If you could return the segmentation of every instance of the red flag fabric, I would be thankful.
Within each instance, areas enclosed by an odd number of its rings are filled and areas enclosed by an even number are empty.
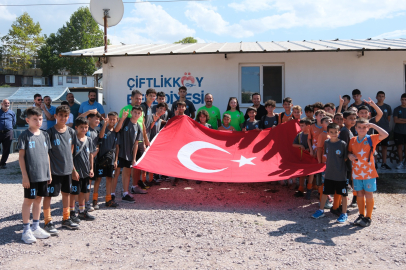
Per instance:
[[[295,137],[300,129],[297,121],[290,121],[279,125],[273,129],[268,129],[260,131],[254,130],[246,132],[234,132],[213,130],[205,127],[187,116],[177,116],[169,120],[167,124],[153,140],[141,159],[137,163],[135,168],[149,172],[170,176],[188,179],[221,182],[260,182],[281,180],[318,173],[324,170],[324,164],[318,164],[317,160],[305,152],[301,153],[300,149],[292,146]]]

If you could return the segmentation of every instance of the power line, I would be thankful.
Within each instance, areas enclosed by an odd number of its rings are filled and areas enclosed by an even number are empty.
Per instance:
[[[30,6],[57,6],[76,5],[89,5],[90,3],[50,3],[44,4],[46,3],[42,4],[0,4],[0,6],[11,7]],[[168,1],[162,0],[153,0],[149,1],[144,1],[132,2],[134,1],[129,2],[127,1],[122,3],[127,4],[133,4],[131,3],[137,4],[154,2],[159,3],[181,2],[194,2],[211,1],[209,0],[166,0]]]

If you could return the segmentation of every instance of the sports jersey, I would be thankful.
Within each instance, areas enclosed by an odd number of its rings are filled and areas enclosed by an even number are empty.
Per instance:
[[[231,116],[231,120],[230,125],[234,127],[236,131],[241,131],[241,129],[240,125],[244,123],[245,120],[241,111],[234,111],[228,110],[230,111],[226,111],[223,115],[224,117],[224,114],[228,114]]]
[[[49,138],[48,134],[41,130],[39,135],[34,135],[28,129],[21,133],[18,139],[18,150],[25,150],[25,155],[24,157],[27,174],[30,182],[42,182],[50,180],[49,163],[48,151],[52,148]]]
[[[133,106],[130,104],[122,108],[119,114],[119,118],[122,118],[122,115],[124,110],[127,111],[128,109],[129,113],[128,115],[127,118],[131,118],[132,117],[131,113]],[[142,115],[139,117],[137,122],[139,123],[141,130],[143,129],[144,117],[144,113],[142,110]]]
[[[87,137],[90,137],[93,143],[97,148],[99,144],[99,132],[100,132],[96,126],[96,129],[94,129],[90,127],[89,126],[88,132],[86,134]]]
[[[124,159],[128,161],[132,161],[133,159],[133,151],[135,143],[144,141],[143,140],[143,136],[141,128],[138,122],[134,124],[130,120],[126,125],[122,127],[122,132],[121,130],[119,145],[120,145],[119,156],[119,157]]]
[[[72,174],[73,166],[72,145],[76,146],[77,142],[76,131],[69,127],[66,127],[66,131],[62,133],[58,132],[55,127],[55,126],[47,130],[52,147],[52,148],[49,152],[50,161],[51,167],[51,171],[52,175],[64,176]]]
[[[91,167],[90,164],[90,153],[96,152],[96,148],[91,138],[89,137],[85,137],[86,139],[84,142],[80,141],[78,137],[77,139],[77,143],[74,152],[73,157],[74,155],[73,161],[75,168],[78,173],[80,178],[84,178],[89,177]],[[80,150],[82,147],[83,146],[83,150]],[[84,146],[82,145],[85,144]]]
[[[327,158],[328,157],[324,154],[325,152],[324,146],[325,147],[324,143],[328,138],[329,140],[329,136],[326,131],[324,131],[320,133],[317,141],[317,147],[322,149],[322,154],[323,152],[322,158],[322,162],[325,163]]]
[[[202,110],[203,110],[207,111],[209,115],[209,120],[206,122],[211,125],[213,129],[217,129],[218,127],[218,120],[221,120],[221,116],[220,111],[217,107],[213,106],[209,108],[208,108],[205,106],[198,108],[196,115]],[[199,119],[195,119],[198,121],[199,121]]]
[[[246,120],[244,123],[244,127],[247,131],[252,130],[259,129],[260,121],[255,119],[252,123],[250,120]]]
[[[384,103],[382,106],[377,105],[381,110],[383,112],[383,116],[382,117],[377,123],[378,126],[382,128],[389,133],[390,131],[390,124],[388,120],[388,117],[392,115],[392,111],[391,106],[388,105]],[[377,114],[376,110],[372,107],[371,108],[371,114],[374,118]]]
[[[192,116],[190,115],[196,111],[194,104],[191,101],[186,99],[184,102],[186,103],[186,109],[184,113],[186,115],[190,117]],[[177,109],[177,102],[179,101],[175,101],[172,105],[171,111],[175,116],[175,112]]]
[[[299,132],[297,136],[295,138],[293,144],[299,144],[304,146],[306,148],[304,149],[309,149],[308,140],[308,135],[310,134],[306,134],[303,132]]]
[[[398,118],[399,119],[406,119],[406,108],[404,108],[400,106],[399,106],[395,108],[393,112],[393,116]],[[406,124],[395,123],[397,124],[395,124],[394,132],[400,134],[406,134]]]
[[[157,120],[152,128],[151,129],[151,125],[147,127],[147,133],[149,128],[149,132],[150,136],[149,139],[151,142],[154,138],[159,132],[163,127],[162,124],[163,119],[162,121],[162,119],[158,119],[158,122]]]
[[[361,180],[370,179],[378,177],[375,167],[374,155],[373,154],[375,151],[376,145],[380,142],[379,138],[379,134],[370,135],[370,137],[372,142],[373,148],[372,152],[366,136],[361,140],[357,137],[353,137],[350,141],[348,148],[348,152],[354,154],[359,161],[352,162],[353,166],[352,174],[354,179]],[[368,158],[371,160],[368,163]]]
[[[317,148],[317,144],[319,136],[323,131],[322,126],[318,126],[317,123],[314,124],[310,126],[310,131],[312,143],[313,150]]]
[[[353,133],[348,128],[344,126],[345,127],[341,128],[338,138],[346,143],[347,147],[347,151],[348,149],[348,144],[349,146],[350,139],[354,137]],[[347,159],[346,163],[347,165],[347,171],[351,171],[352,169],[352,164],[351,160]]]
[[[286,112],[283,112],[279,114],[279,123],[284,123],[288,121],[289,121],[289,120],[292,116],[292,112],[289,113],[291,114],[286,114]]]
[[[118,145],[120,134],[120,133],[113,130],[108,130],[106,127],[105,133],[103,138],[99,139],[100,141],[99,152],[98,156],[101,157],[107,153],[111,150],[115,150],[117,143]],[[112,164],[110,165],[114,165],[115,155],[115,151],[113,153],[113,157]]]
[[[263,129],[270,128],[274,126],[274,125],[278,125],[278,116],[277,114],[273,115],[275,116],[269,117],[266,115],[261,118],[260,128]]]
[[[344,141],[340,140],[336,142],[332,142],[328,138],[324,143],[324,153],[327,158],[326,162],[325,179],[336,181],[347,181],[346,165],[345,160],[347,157],[347,145]]]

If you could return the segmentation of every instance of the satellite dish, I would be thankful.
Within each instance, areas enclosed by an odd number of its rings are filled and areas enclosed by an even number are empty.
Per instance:
[[[120,22],[123,16],[124,12],[124,6],[122,0],[90,0],[90,11],[95,21],[100,25],[105,26],[105,16],[107,19],[107,27],[115,26]]]
[[[100,25],[104,26],[104,50],[107,54],[107,28],[113,26],[117,25],[121,20],[123,16],[124,12],[124,6],[122,0],[90,0],[90,11],[94,20]]]

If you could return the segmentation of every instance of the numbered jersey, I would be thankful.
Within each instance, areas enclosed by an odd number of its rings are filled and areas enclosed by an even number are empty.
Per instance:
[[[41,130],[39,135],[35,135],[27,129],[19,136],[18,141],[18,150],[25,150],[25,155],[24,157],[26,169],[30,182],[42,182],[50,180],[48,150],[52,148],[49,138],[48,134]]]
[[[56,175],[60,176],[69,175],[72,173],[73,167],[72,146],[77,144],[75,131],[72,128],[68,127],[64,133],[61,133],[56,130],[55,127],[53,127],[47,130],[52,146],[52,148],[49,152],[51,168],[52,175]]]

